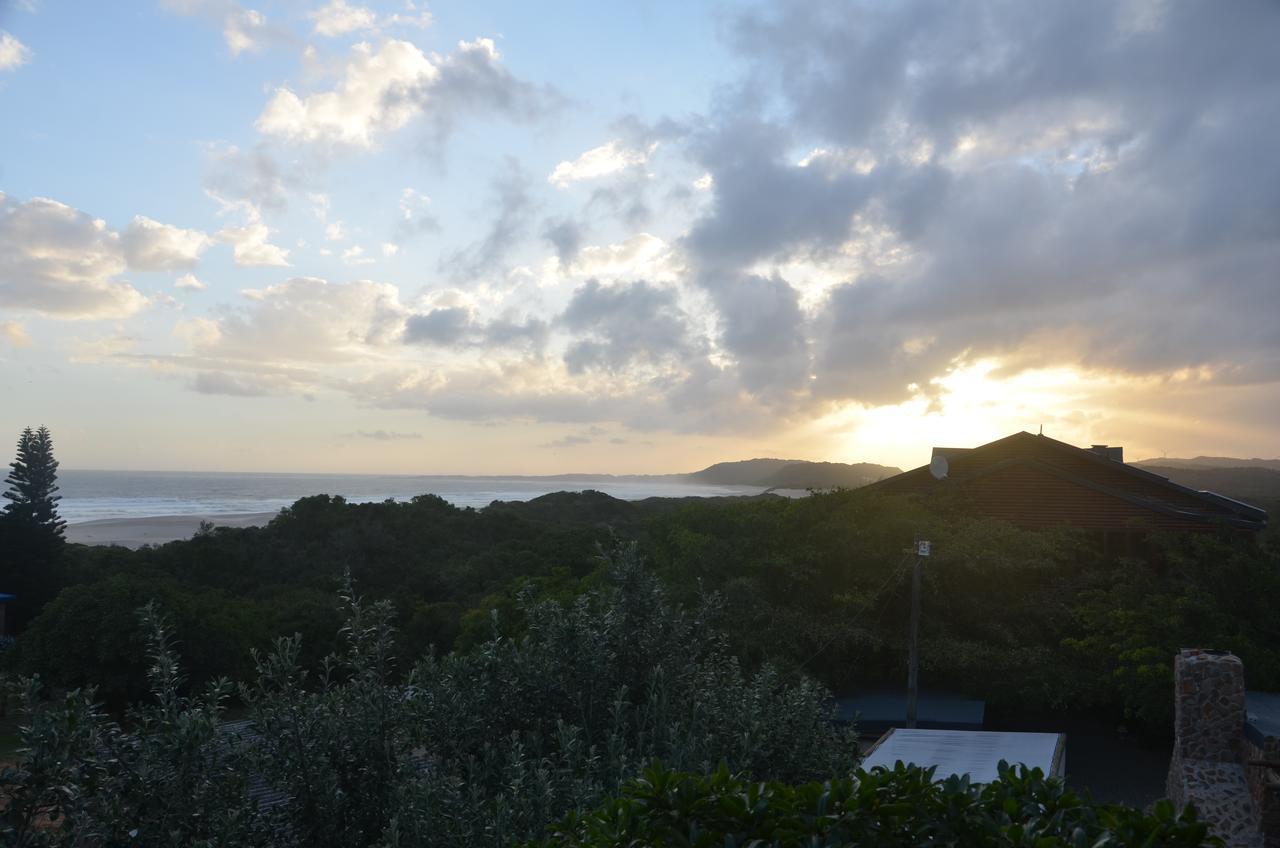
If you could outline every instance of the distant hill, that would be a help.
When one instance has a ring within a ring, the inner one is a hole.
[[[1263,459],[1259,458],[1247,459],[1226,457],[1198,456],[1190,459],[1176,458],[1153,458],[1131,463],[1149,469],[1152,465],[1168,469],[1210,469],[1259,468],[1280,471],[1280,459]]]
[[[1280,470],[1269,467],[1251,466],[1223,467],[1187,467],[1167,466],[1138,463],[1144,470],[1164,476],[1176,483],[1198,490],[1206,490],[1240,500],[1280,498]]]
[[[726,485],[748,485],[769,488],[784,488],[801,489],[856,488],[899,473],[901,469],[870,463],[852,464],[759,458],[745,461],[718,463],[686,477],[696,482]]]

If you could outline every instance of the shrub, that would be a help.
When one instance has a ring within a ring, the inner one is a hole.
[[[41,705],[37,684],[29,692],[30,723],[19,765],[0,774],[2,834],[13,844],[284,845],[506,845],[539,837],[549,823],[594,806],[657,757],[689,770],[711,770],[718,762],[759,779],[803,779],[849,773],[857,760],[853,736],[828,722],[832,704],[825,690],[810,681],[785,677],[767,667],[748,675],[728,653],[714,624],[714,598],[692,612],[674,606],[630,546],[613,558],[609,584],[568,603],[522,599],[526,628],[518,641],[496,636],[471,654],[428,657],[403,676],[397,670],[391,604],[365,604],[347,588],[343,647],[313,675],[300,666],[300,639],[286,637],[257,659],[257,680],[239,688],[250,721],[229,726],[223,711],[230,684],[215,680],[198,699],[180,694],[185,685],[165,625],[152,610],[144,618],[151,658],[152,703],[132,710],[124,727],[94,708],[92,692],[73,691],[63,701]],[[280,803],[265,806],[252,799],[273,794]]]
[[[548,832],[541,846],[580,846],[678,845],[696,848],[730,846],[875,846],[882,848],[933,845],[1034,846],[1040,848],[1116,845],[1196,846],[1219,844],[1190,810],[1177,817],[1168,801],[1159,802],[1150,814],[1122,806],[1099,805],[1066,789],[1060,780],[1046,779],[1041,771],[1001,764],[999,780],[978,786],[959,776],[936,782],[933,770],[899,764],[892,770],[877,768],[848,778],[794,785],[748,780],[722,767],[710,775],[681,773],[656,765],[623,788],[622,794],[584,815],[572,815]]]

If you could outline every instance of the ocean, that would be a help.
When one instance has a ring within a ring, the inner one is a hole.
[[[105,519],[203,515],[212,516],[276,511],[305,496],[319,494],[340,495],[353,502],[375,502],[391,499],[404,501],[421,494],[435,494],[460,507],[483,507],[495,500],[527,500],[555,491],[597,490],[621,499],[634,500],[657,496],[664,497],[747,495],[760,494],[761,487],[688,483],[676,477],[611,477],[607,476],[559,477],[498,477],[318,474],[100,471],[67,469],[58,471],[61,500],[58,511],[68,523]]]

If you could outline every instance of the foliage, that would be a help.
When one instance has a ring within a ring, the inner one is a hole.
[[[45,426],[33,431],[28,427],[19,435],[16,457],[5,480],[10,488],[2,494],[7,503],[0,515],[0,593],[14,594],[18,599],[10,606],[7,625],[18,631],[30,617],[33,610],[37,610],[55,594],[62,582],[60,570],[65,522],[57,514],[57,461],[54,457],[51,435]]]
[[[584,491],[469,511],[428,495],[407,503],[352,504],[322,495],[301,500],[265,528],[206,530],[190,540],[139,551],[71,546],[64,599],[49,605],[20,639],[18,666],[63,687],[97,684],[112,708],[146,693],[143,671],[128,646],[142,644],[129,611],[154,596],[169,609],[193,682],[251,674],[246,648],[268,649],[276,633],[301,633],[298,664],[310,668],[341,647],[331,599],[347,566],[367,597],[392,602],[399,667],[408,669],[428,649],[475,651],[496,633],[515,639],[527,630],[529,594],[567,604],[605,580],[596,551],[620,538],[635,539],[675,600],[692,609],[709,590],[719,595],[726,649],[749,670],[768,662],[789,672],[804,671],[839,693],[902,685],[911,559],[902,552],[917,536],[932,539],[935,553],[924,567],[921,676],[924,687],[956,690],[1011,710],[1099,711],[1155,734],[1169,732],[1171,659],[1180,647],[1202,645],[1234,651],[1245,660],[1251,688],[1280,688],[1280,621],[1267,604],[1280,593],[1280,544],[1226,536],[1149,537],[1141,556],[1118,560],[1081,532],[1030,532],[970,515],[964,503],[927,502],[845,490],[803,498],[661,499],[631,503]]]
[[[1030,846],[1037,848],[1118,845],[1196,846],[1218,844],[1190,809],[1177,817],[1168,801],[1159,802],[1150,814],[1122,806],[1099,805],[1066,789],[1060,780],[1046,779],[1040,770],[1001,764],[999,780],[977,786],[958,776],[936,781],[932,770],[898,763],[893,770],[858,771],[854,777],[797,785],[747,780],[723,767],[708,775],[681,773],[656,764],[624,787],[620,796],[583,815],[573,815],[551,830],[540,845],[575,846],[677,845],[704,848],[727,846],[894,846],[943,845]]]
[[[91,693],[78,690],[51,704],[40,704],[37,683],[27,693],[32,716],[19,765],[2,773],[4,836],[13,844],[315,845],[504,845],[539,837],[548,823],[593,806],[656,757],[690,769],[707,769],[720,762],[760,779],[805,779],[849,772],[857,757],[853,737],[829,724],[830,698],[819,685],[765,668],[753,675],[742,671],[713,626],[714,602],[689,612],[673,604],[630,547],[612,559],[608,582],[569,604],[524,596],[525,632],[518,640],[496,635],[473,653],[427,658],[401,676],[389,602],[364,603],[347,587],[341,649],[313,676],[300,667],[298,638],[280,639],[271,652],[257,656],[257,679],[239,688],[249,719],[236,725],[224,722],[228,683],[214,680],[199,698],[184,696],[172,638],[152,609],[142,619],[150,657],[151,705],[131,709],[123,726],[97,711]],[[257,805],[254,785],[276,794],[279,805]]]
[[[19,436],[16,459],[10,465],[11,469],[5,481],[10,487],[2,496],[10,502],[5,506],[6,517],[10,519],[43,531],[51,537],[61,539],[65,525],[57,514],[58,488],[56,481],[57,461],[54,457],[51,433],[43,426],[33,432],[28,426]]]

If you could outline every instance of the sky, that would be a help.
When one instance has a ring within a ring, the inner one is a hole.
[[[0,435],[47,424],[64,468],[435,473],[675,472],[756,456],[920,466],[934,445],[969,447],[1024,429],[1074,443],[1124,445],[1127,456],[1280,456],[1280,106],[1280,6],[1273,2],[1189,3],[1155,0],[635,3],[322,0],[122,0],[110,3],[0,0]]]

